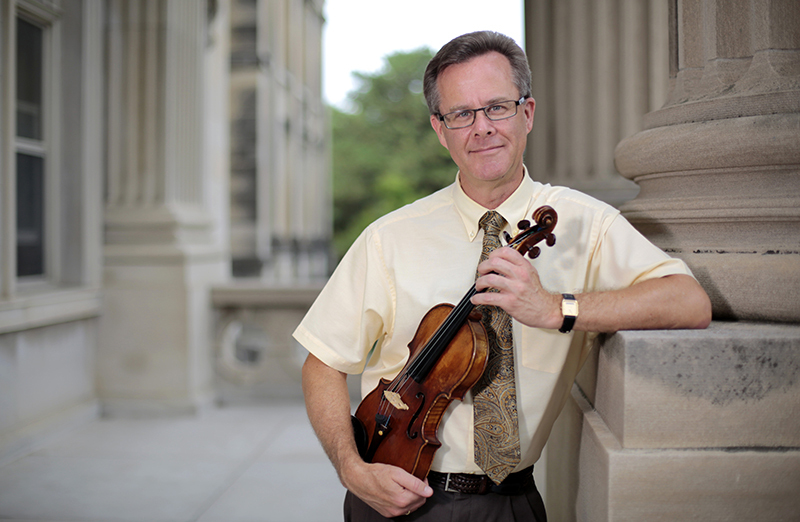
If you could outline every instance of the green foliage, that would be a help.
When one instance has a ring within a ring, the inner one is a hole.
[[[361,87],[349,95],[357,109],[353,114],[332,108],[334,227],[334,244],[337,255],[341,257],[354,240],[369,223],[389,212],[452,183],[455,177],[456,168],[445,148],[441,146],[430,124],[430,119],[422,92],[422,79],[425,68],[432,55],[429,49],[424,48],[407,53],[397,53],[386,57],[383,70],[373,75],[356,73]]]

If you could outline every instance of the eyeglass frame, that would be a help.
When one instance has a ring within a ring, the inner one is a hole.
[[[442,122],[447,129],[452,130],[458,130],[470,127],[474,124],[477,118],[477,112],[482,111],[489,121],[501,121],[512,118],[518,114],[518,107],[524,103],[530,96],[521,96],[519,100],[506,100],[495,102],[483,107],[472,109],[463,109],[457,110],[444,114],[436,113],[437,119]],[[473,116],[470,124],[456,128],[449,127],[445,120],[445,116],[466,111],[471,111]],[[491,117],[485,109],[507,102],[514,102],[515,113],[511,115],[496,119]]]

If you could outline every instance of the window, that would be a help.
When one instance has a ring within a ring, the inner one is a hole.
[[[105,6],[103,2],[73,2],[45,0],[0,0],[0,334],[94,317],[100,313],[100,289],[102,277],[102,169],[104,148],[103,129],[103,39]]]
[[[17,277],[45,276],[45,180],[46,148],[44,140],[43,79],[43,57],[44,29],[21,18],[17,18],[16,45],[16,180],[16,244]]]

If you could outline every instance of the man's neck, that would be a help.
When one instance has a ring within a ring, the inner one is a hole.
[[[520,169],[519,175],[509,180],[501,180],[489,182],[484,182],[474,185],[469,185],[464,183],[459,176],[459,182],[465,194],[471,199],[485,208],[491,210],[496,209],[513,194],[520,185],[523,179],[524,173],[524,169]]]

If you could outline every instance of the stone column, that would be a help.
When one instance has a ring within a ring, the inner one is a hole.
[[[204,163],[205,136],[204,89],[207,32],[206,3],[177,0],[113,0],[108,3],[107,158],[104,270],[104,309],[100,325],[98,363],[98,392],[107,411],[192,411],[212,398],[211,344],[212,324],[208,285],[224,280],[227,269],[219,237],[215,240],[212,207],[209,200],[226,196],[208,192],[208,176],[212,175]]]
[[[581,414],[580,437],[567,430],[579,444],[577,464],[579,476],[573,507],[575,520],[793,520],[800,511],[800,425],[797,414],[800,401],[800,206],[800,3],[790,0],[678,0],[670,3],[671,90],[665,106],[644,116],[644,130],[620,142],[615,153],[617,169],[642,187],[638,197],[622,206],[623,214],[661,248],[686,260],[712,298],[715,320],[708,330],[619,332],[600,344],[596,364],[587,364],[573,393],[572,410]]]
[[[536,179],[572,186],[613,203],[621,203],[619,185],[601,186],[613,170],[612,156],[619,172],[642,187],[638,197],[622,205],[623,214],[660,247],[687,261],[713,299],[715,322],[706,331],[620,332],[599,343],[584,367],[535,471],[552,519],[565,520],[789,520],[796,517],[800,484],[800,446],[797,407],[800,402],[800,284],[800,203],[800,16],[800,3],[792,0],[599,0],[595,2],[526,0],[527,47],[532,66],[537,110],[526,161]]]
[[[800,321],[800,3],[793,0],[697,0],[672,3],[671,90],[667,104],[643,118],[645,130],[621,142],[615,151],[618,171],[641,186],[639,197],[623,206],[623,215],[665,251],[686,260],[713,300],[714,319]]]

